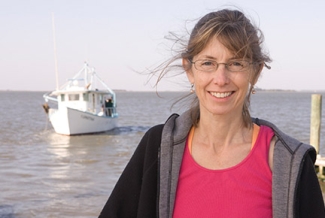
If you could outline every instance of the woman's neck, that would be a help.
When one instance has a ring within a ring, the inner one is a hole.
[[[202,166],[209,169],[225,169],[234,166],[243,160],[249,153],[251,149],[253,130],[254,129],[245,127],[243,117],[240,115],[235,117],[225,116],[201,116],[198,125],[194,130],[192,142],[192,156],[197,163]]]
[[[197,139],[198,140],[212,146],[228,146],[232,144],[250,143],[252,135],[252,129],[245,127],[244,121],[242,116],[212,115],[207,116],[200,116],[200,119],[198,125],[195,130]]]

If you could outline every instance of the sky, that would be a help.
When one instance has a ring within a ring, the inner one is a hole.
[[[185,36],[196,21],[207,13],[227,7],[240,9],[263,31],[265,39],[264,47],[269,53],[272,59],[271,70],[263,70],[262,75],[256,86],[265,89],[308,90],[325,90],[325,23],[325,0],[274,0],[270,1],[242,0],[225,1],[207,0],[164,0],[156,1],[142,0],[138,1],[130,0],[119,1],[103,0],[0,0],[1,5],[0,14],[0,67],[1,71],[0,90],[47,91],[56,89],[55,62],[55,53],[57,58],[59,84],[62,84],[81,69],[85,61],[91,66],[95,68],[99,76],[113,89],[133,91],[155,91],[155,77],[148,82],[148,76],[140,73],[147,69],[151,69],[171,56],[171,45],[165,37],[171,31]],[[158,91],[188,91],[190,86],[185,76],[165,79],[158,87]],[[54,17],[54,32],[53,28],[52,17]]]

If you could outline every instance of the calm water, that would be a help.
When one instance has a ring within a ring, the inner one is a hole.
[[[154,93],[136,92],[118,92],[119,127],[103,134],[76,136],[71,137],[55,134],[42,108],[43,101],[42,92],[0,92],[0,193],[0,218],[51,217],[97,217],[106,201],[116,181],[145,131],[153,125],[164,122],[172,112],[182,111],[186,109],[180,106],[170,109],[170,105],[185,93],[161,93],[161,98]],[[309,142],[310,109],[311,93],[294,93],[260,92],[253,96],[251,110],[252,116],[271,120],[286,132],[304,142]],[[321,138],[321,154],[325,154],[325,141]],[[325,133],[324,127],[321,134]]]

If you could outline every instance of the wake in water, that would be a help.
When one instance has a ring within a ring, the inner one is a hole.
[[[143,132],[143,133],[147,131],[150,127],[151,126],[122,126],[112,129],[114,130],[108,131],[102,134],[109,135],[120,135],[136,133]]]
[[[0,205],[0,218],[15,218],[13,206],[11,205]]]

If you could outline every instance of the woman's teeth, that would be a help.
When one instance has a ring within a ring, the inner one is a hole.
[[[210,92],[212,96],[213,94],[214,97],[221,98],[225,98],[231,95],[232,92],[221,92],[223,93],[219,92]]]

